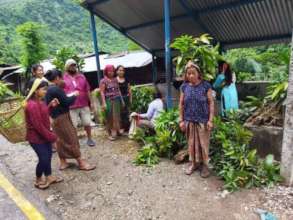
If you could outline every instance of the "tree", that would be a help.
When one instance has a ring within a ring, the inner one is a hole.
[[[64,72],[65,63],[67,59],[73,59],[77,62],[78,68],[81,70],[83,68],[84,64],[84,59],[78,56],[75,51],[71,48],[64,47],[62,48],[56,52],[55,57],[52,62],[58,70]]]
[[[46,46],[43,42],[43,39],[42,32],[44,28],[41,24],[33,22],[27,22],[23,24],[18,26],[17,25],[16,31],[19,35],[20,36],[21,54],[20,61],[22,65],[26,70],[26,80],[27,78],[27,73],[29,72],[32,65],[39,62],[47,57],[47,53]]]

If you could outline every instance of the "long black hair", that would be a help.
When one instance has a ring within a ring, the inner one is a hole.
[[[230,65],[227,63],[226,62],[227,67],[224,73],[225,77],[225,81],[226,85],[230,85],[233,81],[233,74],[231,70]]]
[[[53,81],[58,77],[62,78],[62,72],[56,69],[51,69],[53,70],[48,70],[45,75],[45,78],[50,81],[52,82]]]

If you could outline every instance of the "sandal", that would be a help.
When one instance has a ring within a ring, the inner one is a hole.
[[[46,183],[46,182],[42,180],[43,181],[38,182],[36,181],[34,182],[34,186],[37,187],[40,185],[45,185]]]
[[[60,177],[54,177],[56,176],[52,177],[53,179],[52,180],[48,180],[47,182],[49,185],[62,182],[64,181],[64,179]]]
[[[68,163],[67,165],[61,166],[59,168],[60,171],[64,170],[70,167],[70,165]]]
[[[47,182],[44,184],[35,184],[35,187],[38,189],[44,190],[48,188],[49,188],[50,184]]]
[[[197,164],[195,165],[190,165],[186,171],[185,172],[186,175],[190,175],[199,168],[199,165]]]
[[[203,165],[200,175],[202,178],[206,178],[210,176],[210,172],[208,166],[207,165]]]
[[[111,141],[114,141],[118,138],[111,136],[110,136],[107,138]]]
[[[86,164],[85,166],[81,166],[80,165],[79,170],[86,171],[90,171],[95,169],[97,167],[94,165]]]

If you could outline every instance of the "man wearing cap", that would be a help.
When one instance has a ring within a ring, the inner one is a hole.
[[[72,59],[66,60],[65,68],[65,72],[63,77],[65,84],[64,90],[68,96],[69,96],[76,91],[78,91],[79,95],[76,99],[74,103],[70,108],[70,114],[74,127],[77,128],[79,119],[84,127],[88,137],[87,144],[92,147],[95,146],[95,142],[92,140],[91,133],[91,122],[90,107],[89,109],[90,103],[90,87],[84,75],[79,72],[76,61]]]

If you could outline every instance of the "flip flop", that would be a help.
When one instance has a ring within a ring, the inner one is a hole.
[[[70,164],[65,165],[67,166],[60,166],[59,169],[61,171],[66,169],[70,167]]]
[[[94,165],[88,165],[90,164],[86,165],[85,167],[79,167],[79,170],[86,171],[90,171],[95,169],[97,167]]]
[[[118,138],[110,136],[107,138],[111,141],[114,141]]]
[[[48,188],[49,188],[50,184],[48,183],[44,183],[46,184],[35,184],[35,187],[38,189],[44,190]]]
[[[45,185],[46,183],[47,182],[43,181],[38,183],[36,182],[34,182],[34,186],[37,187],[40,185]]]
[[[64,181],[64,179],[60,177],[54,177],[56,178],[52,181],[48,182],[49,185],[62,182]]]

